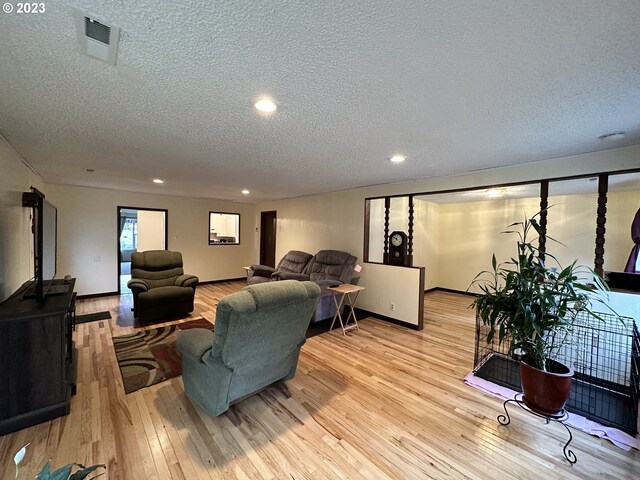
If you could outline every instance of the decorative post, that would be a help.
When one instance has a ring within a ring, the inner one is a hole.
[[[413,237],[414,215],[414,196],[409,194],[409,206],[408,227],[407,262],[409,267],[413,266]]]
[[[542,262],[545,262],[547,226],[547,215],[549,187],[549,183],[547,179],[540,182],[540,216],[539,223],[540,227],[539,240],[539,257]]]
[[[384,240],[383,259],[383,263],[387,264],[389,259],[389,228],[390,206],[390,197],[385,197],[385,210],[384,233]]]
[[[608,186],[608,174],[600,174],[598,184],[598,201],[596,227],[596,242],[594,268],[595,273],[604,278],[604,268],[603,270],[605,247],[604,249],[605,240],[606,210]]]
[[[363,257],[363,261],[368,263],[369,259],[369,249],[370,231],[371,201],[368,199],[365,200],[364,217],[364,234]]]

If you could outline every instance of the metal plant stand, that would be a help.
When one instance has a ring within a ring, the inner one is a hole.
[[[502,425],[507,426],[511,421],[509,413],[506,405],[512,402],[516,404],[524,410],[535,416],[545,419],[547,424],[552,421],[559,423],[564,426],[570,436],[563,448],[564,457],[572,464],[576,464],[577,460],[576,456],[572,450],[568,448],[573,438],[572,434],[568,426],[564,423],[568,418],[569,416],[567,411],[563,409],[558,415],[546,415],[533,410],[525,404],[523,400],[524,396],[522,393],[517,393],[513,399],[506,400],[503,405],[505,413],[498,416],[497,421]]]

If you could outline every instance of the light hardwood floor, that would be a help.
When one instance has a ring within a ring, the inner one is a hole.
[[[501,410],[501,402],[462,383],[473,364],[474,313],[467,309],[469,297],[436,291],[425,296],[425,330],[417,332],[374,319],[360,321],[360,330],[345,337],[336,331],[311,338],[303,348],[296,377],[288,383],[293,398],[287,400],[280,392],[270,389],[239,404],[242,425],[236,429],[225,415],[214,419],[193,406],[185,396],[180,377],[125,396],[110,337],[133,330],[117,323],[131,324],[130,295],[78,301],[78,313],[110,310],[114,319],[79,325],[75,334],[79,354],[78,391],[72,402],[71,414],[0,438],[0,479],[13,479],[13,454],[26,443],[31,443],[19,478],[30,479],[49,457],[57,467],[74,460],[83,464],[107,463],[107,479],[399,479],[452,478],[503,479],[511,478],[640,479],[640,452],[624,452],[609,443],[574,430],[573,447],[579,462],[571,467],[561,454],[567,433],[560,425],[545,423],[514,409],[510,427],[498,426],[496,416]],[[213,320],[218,299],[243,287],[241,282],[233,282],[198,287],[196,315]]]

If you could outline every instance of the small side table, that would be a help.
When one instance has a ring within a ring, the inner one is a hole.
[[[349,284],[344,284],[336,287],[332,287],[328,288],[333,292],[333,297],[336,308],[336,313],[334,316],[329,330],[332,330],[336,320],[336,317],[339,321],[344,335],[349,331],[356,329],[359,329],[354,309],[359,293],[366,287]],[[343,321],[340,311],[346,297],[348,300],[348,305],[350,308],[346,318],[346,322]],[[351,317],[354,321],[350,324],[349,324]],[[351,294],[356,294],[352,299]],[[340,301],[338,301],[338,296],[340,296]]]

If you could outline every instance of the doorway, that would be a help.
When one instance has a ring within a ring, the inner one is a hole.
[[[260,264],[275,267],[276,237],[277,211],[268,211],[266,212],[261,212],[260,249]]]
[[[150,250],[167,250],[167,219],[168,211],[164,209],[155,209],[118,206],[118,213],[118,294],[130,294],[127,284],[131,277],[131,255],[136,252]]]

